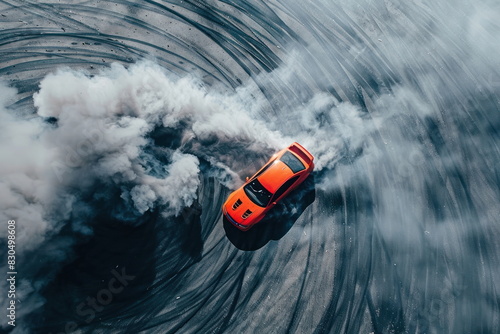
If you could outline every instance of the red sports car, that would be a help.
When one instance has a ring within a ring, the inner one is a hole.
[[[282,199],[305,180],[314,168],[313,157],[307,150],[295,141],[293,144],[273,155],[267,163],[254,175],[250,178],[238,189],[230,194],[228,198],[222,207],[223,214],[234,226],[243,231],[247,230],[264,218],[265,214]]]

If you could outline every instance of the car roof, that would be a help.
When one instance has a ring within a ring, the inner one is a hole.
[[[285,163],[280,160],[281,154],[261,175],[257,177],[260,183],[268,190],[273,193],[277,191],[279,187],[295,174]],[[287,152],[289,150],[285,150],[283,153]]]

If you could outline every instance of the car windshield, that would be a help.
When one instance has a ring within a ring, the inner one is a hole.
[[[305,167],[301,161],[293,154],[291,152],[287,151],[282,156],[280,160],[284,163],[295,173],[305,169]]]
[[[269,202],[272,195],[258,180],[259,179],[255,179],[252,181],[244,187],[244,190],[248,197],[256,204],[262,207],[266,207]]]

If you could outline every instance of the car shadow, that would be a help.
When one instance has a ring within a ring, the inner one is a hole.
[[[263,220],[247,231],[242,231],[238,229],[233,225],[223,215],[223,225],[226,235],[229,240],[236,248],[246,251],[254,251],[259,249],[266,245],[271,240],[278,240],[285,236],[308,206],[314,202],[315,198],[315,178],[313,173],[296,189],[292,191],[289,195],[268,212],[266,216]]]

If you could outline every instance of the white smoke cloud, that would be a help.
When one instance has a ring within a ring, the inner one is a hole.
[[[173,156],[174,162],[161,173],[170,175],[164,179],[149,175],[145,169],[142,154],[145,147],[151,143],[151,139],[146,136],[157,127],[177,128],[182,122],[187,142],[212,141],[216,148],[210,152],[216,154],[219,143],[230,143],[236,140],[248,143],[248,149],[258,152],[263,148],[276,146],[280,140],[279,135],[267,129],[263,123],[250,117],[235,97],[214,93],[208,94],[201,84],[192,78],[171,78],[158,66],[148,61],[134,65],[129,70],[116,64],[106,71],[94,77],[70,70],[60,70],[46,77],[40,84],[40,91],[33,97],[40,116],[57,118],[57,127],[47,130],[43,138],[48,146],[56,147],[55,158],[51,165],[65,187],[81,186],[97,179],[112,185],[130,182],[136,184],[130,191],[123,194],[122,198],[130,198],[138,212],[144,212],[159,203],[168,207],[167,211],[176,215],[184,205],[188,205],[192,202],[198,171],[196,158],[176,152]],[[202,146],[193,151],[226,170],[234,178],[235,174],[219,160],[204,154]],[[176,193],[165,190],[170,186],[175,187]],[[186,178],[175,173],[190,173]],[[85,172],[85,178],[80,177]]]
[[[156,202],[167,206],[163,211],[164,215],[178,214],[183,207],[190,206],[196,198],[196,191],[199,185],[199,181],[198,177],[199,171],[199,161],[195,156],[188,154],[182,154],[176,151],[173,155],[173,163],[167,168],[168,177],[158,180],[157,178],[149,176],[145,176],[143,182],[135,187],[129,192],[136,208],[141,214],[148,210],[153,208]]]
[[[6,225],[8,220],[16,220],[16,258],[19,259],[27,252],[35,249],[46,240],[46,234],[52,224],[44,214],[51,205],[50,199],[52,191],[52,187],[46,179],[47,166],[50,156],[50,152],[39,140],[41,125],[40,120],[35,118],[24,119],[17,116],[14,110],[6,108],[16,99],[17,91],[0,82],[0,158],[2,162],[0,166],[0,216],[5,228],[0,229],[0,243],[6,251],[7,230]],[[32,284],[27,276],[17,281],[17,292],[19,296],[28,295],[33,291]],[[7,296],[7,281],[3,279],[0,283],[0,290]],[[5,310],[10,299],[2,298],[0,307]],[[38,297],[34,297],[33,305],[41,305],[42,299]],[[0,269],[5,273],[12,270],[7,270],[7,263],[3,263]],[[20,309],[17,316],[22,316],[25,311]]]
[[[52,186],[46,178],[47,168],[51,153],[40,141],[41,131],[41,121],[36,118],[24,119],[16,116],[15,112],[6,108],[16,97],[17,91],[1,83],[0,90],[0,127],[1,133],[0,156],[3,162],[0,167],[0,196],[2,200],[0,204],[0,220],[5,221],[13,219],[20,222],[26,222],[26,224],[19,224],[16,232],[18,241],[27,249],[33,249],[43,240],[47,228],[50,224],[46,219],[44,213],[50,205]],[[6,238],[7,229],[0,229],[0,237]]]

